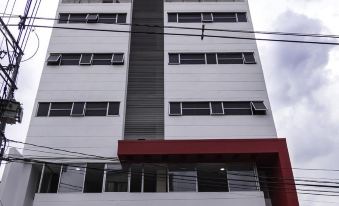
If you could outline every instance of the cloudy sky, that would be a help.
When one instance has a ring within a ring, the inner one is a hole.
[[[339,169],[339,116],[338,104],[339,100],[339,46],[264,42],[258,42],[261,58],[279,137],[287,137],[293,168],[316,168]],[[339,0],[281,0],[277,1],[267,0],[249,0],[255,30],[312,33],[339,34]],[[19,79],[19,89],[16,94],[16,99],[23,103],[25,111],[24,119],[22,124],[8,127],[6,133],[9,138],[23,141],[26,135],[34,101],[44,61],[50,33],[48,29],[36,29],[40,39],[40,47],[38,53],[33,59],[22,64]],[[339,205],[339,197],[319,197],[307,195],[299,195],[301,206],[314,206]],[[323,179],[328,178],[339,180],[339,172],[294,170],[295,176],[299,177]],[[38,16],[49,17],[54,17],[57,4],[57,0],[47,0],[42,3]],[[26,55],[28,57],[36,50],[37,38],[32,34]],[[22,6],[18,5],[14,13],[20,13]],[[0,10],[3,10],[5,1],[1,0],[0,5]],[[48,21],[37,23],[45,25],[52,24]],[[315,39],[319,41],[336,41],[323,39]],[[309,38],[298,38],[302,40],[314,40]],[[269,38],[278,38],[273,35]],[[18,0],[19,3],[26,1]]]

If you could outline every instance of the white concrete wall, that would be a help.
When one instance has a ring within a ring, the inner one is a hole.
[[[39,88],[36,99],[35,106],[27,137],[27,142],[57,148],[61,148],[73,151],[110,157],[116,157],[117,151],[117,141],[122,139],[124,120],[125,95],[129,52],[129,47],[130,33],[124,33],[104,32],[92,31],[79,31],[59,29],[54,29],[51,37],[47,57],[49,53],[106,53],[123,52],[125,55],[125,65],[93,66],[45,66],[41,78]],[[68,102],[84,101],[120,101],[120,116],[108,117],[35,117],[38,102]],[[87,4],[64,4],[60,3],[56,16],[60,13],[127,13],[127,23],[131,23],[131,3],[126,3],[100,4],[95,3]],[[80,27],[94,29],[113,29],[130,31],[130,26],[126,25],[108,24],[58,24],[56,21],[55,26],[72,27]],[[25,150],[24,155],[36,155],[61,156],[57,154],[44,154],[37,152]],[[26,150],[33,147],[26,146]]]
[[[33,206],[33,201],[35,190],[35,186],[38,176],[38,175],[33,168],[31,164],[26,164],[13,162],[6,165],[3,176],[2,181],[0,185],[0,194],[1,206]],[[14,156],[20,158],[22,157],[20,153],[15,149],[12,148],[9,153],[10,156]]]
[[[212,138],[216,139],[233,138],[271,138],[277,136],[267,93],[262,69],[259,57],[256,41],[204,37],[204,41],[197,37],[172,36],[166,35],[165,37],[165,115],[165,139],[201,139]],[[174,101],[249,101],[252,100],[264,100],[269,110],[266,116],[168,116],[168,110],[169,102]],[[234,23],[205,23],[207,29],[253,30],[252,22],[249,13],[249,9],[247,1],[243,2],[233,2],[223,3],[219,2],[197,3],[186,2],[170,3],[165,3],[164,21],[166,26],[176,26],[202,28],[202,23],[168,23],[168,17],[167,13],[172,12],[248,12],[248,22]],[[255,52],[255,57],[258,64],[252,65],[168,65],[168,53],[179,53],[181,52]],[[205,31],[205,35],[216,35],[242,37],[254,37],[254,34],[246,34],[227,32]],[[164,32],[179,33],[190,33],[201,35],[201,31],[197,30],[167,29]]]
[[[262,192],[241,192],[219,193],[194,193],[184,192],[182,193],[112,193],[90,194],[37,194],[34,202],[34,206],[91,206],[95,205],[106,206],[160,206],[204,206],[208,205],[212,206],[223,205],[246,206],[265,206],[265,200]]]

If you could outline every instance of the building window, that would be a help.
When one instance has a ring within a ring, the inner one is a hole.
[[[92,64],[93,54],[81,54],[80,65],[90,65]]]
[[[120,103],[118,102],[62,102],[42,103],[39,103],[37,111],[37,117],[44,117],[51,116],[58,117],[56,116],[62,117],[71,116],[75,117],[86,116],[114,116],[119,115],[119,111]]]
[[[69,23],[85,23],[88,21],[86,20],[87,14],[69,14],[68,24]],[[65,15],[64,13],[63,15]],[[60,21],[59,22],[60,24]]]
[[[245,12],[221,12],[205,13],[193,12],[191,13],[168,13],[168,22],[189,23],[193,23],[212,22],[247,22],[247,17]]]
[[[218,53],[217,56],[218,60],[218,64],[241,64],[245,63],[243,61],[243,54],[241,53]]]
[[[224,114],[223,107],[223,103],[221,102],[211,102],[211,114],[214,115],[222,115]]]
[[[136,165],[132,165],[130,169],[131,176],[130,179],[130,192],[142,192],[142,175],[143,177],[142,170],[142,165],[138,165],[134,164]]]
[[[196,192],[197,190],[197,183],[196,185],[197,179],[197,174],[196,169],[192,166],[194,165],[173,165],[169,167],[168,177],[169,185],[169,192]]]
[[[182,115],[210,115],[210,103],[208,102],[183,102],[182,105]]]
[[[83,192],[83,188],[86,169],[86,164],[74,164],[70,165],[63,165],[60,177],[60,181],[58,191],[58,193],[68,193],[79,192]]]
[[[42,175],[39,191],[41,193],[57,193],[59,181],[60,176],[61,166],[56,164],[46,164],[43,166]]]
[[[84,192],[87,193],[101,193],[103,188],[103,180],[104,174],[105,164],[99,163],[88,163],[87,165],[85,178],[84,187]]]
[[[228,179],[229,191],[233,192],[234,191],[254,191],[259,190],[259,184],[258,177],[257,177],[254,165],[248,164],[234,164],[232,165],[228,165],[227,168],[227,175]]]
[[[50,108],[49,115],[50,116],[70,116],[72,109],[72,107],[73,103],[55,102],[57,103],[52,103]]]
[[[73,104],[72,113],[71,111],[71,116],[84,116],[85,114],[84,115],[84,110],[85,102],[74,102]]]
[[[266,115],[267,109],[263,101],[232,101],[228,102],[169,102],[169,116],[183,116],[206,115]]]
[[[171,102],[170,105],[169,114],[173,116],[178,116],[182,115],[181,108],[181,103],[179,102]]]
[[[145,163],[141,164],[127,164],[123,166],[118,163],[75,163],[64,165],[56,163],[43,165],[37,192],[44,193],[77,193],[81,192],[86,193],[117,192],[153,192],[218,192],[241,191],[256,191],[260,189],[259,181],[256,169],[255,164],[243,162],[245,163],[188,163],[168,164],[164,163],[160,164]]]
[[[202,20],[201,13],[178,13],[178,22],[181,23],[191,23],[202,22]]]
[[[224,102],[223,104],[224,110],[224,114],[227,115],[252,115],[251,105],[250,102]]]
[[[180,64],[205,64],[205,54],[180,54]]]
[[[66,65],[82,65],[80,66],[89,65],[124,65],[124,54],[122,53],[97,53],[93,54],[89,53],[71,53],[59,54],[51,53],[47,60],[47,65],[53,66]]]
[[[72,14],[64,13],[60,13],[58,22],[59,24],[74,23],[93,23],[114,24],[122,24],[126,23],[127,18],[127,14],[125,13],[118,13],[120,14],[112,13],[70,13]]]
[[[60,65],[79,65],[80,63],[81,54],[63,54],[62,56]]]
[[[50,108],[50,103],[39,103],[37,112],[37,116],[48,116]]]
[[[114,54],[112,60],[112,64],[115,65],[123,65],[124,63],[124,54],[122,53],[118,53],[120,54]]]
[[[112,54],[94,54],[93,56],[92,65],[110,65],[112,64],[112,60],[113,56]]]
[[[87,104],[86,102],[85,115],[86,116],[106,116],[107,114],[107,102],[88,102]]]
[[[105,184],[105,192],[128,192],[128,169],[123,169],[120,164],[107,164],[107,168]]]
[[[226,168],[226,164],[221,164],[212,163],[208,164],[202,164],[197,167],[197,176],[198,188],[198,192],[226,192],[228,191],[228,187],[227,176],[225,169]]]
[[[181,54],[175,53],[169,53],[169,64],[171,65],[182,64],[256,64],[255,58],[253,52],[229,52],[227,53],[179,53]]]
[[[254,115],[266,115],[267,109],[263,101],[253,101],[252,103],[251,101],[252,110]]]
[[[169,64],[175,65],[176,64],[180,64],[180,61],[179,54],[169,54]]]
[[[60,64],[61,54],[52,54],[54,53],[50,54],[50,55],[47,60],[47,65],[58,65]]]

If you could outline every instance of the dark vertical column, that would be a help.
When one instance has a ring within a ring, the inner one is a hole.
[[[132,23],[132,28],[128,77],[127,95],[126,110],[124,139],[164,139],[164,35],[137,33],[132,32],[152,32],[163,33],[163,28],[154,28],[137,26],[134,24],[141,24],[158,25],[163,26],[164,22],[163,15],[163,0],[134,0],[133,6]]]

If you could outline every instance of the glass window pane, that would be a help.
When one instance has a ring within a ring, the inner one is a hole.
[[[247,64],[255,64],[256,62],[254,57],[254,53],[244,53],[244,63]]]
[[[215,53],[208,53],[206,54],[207,64],[217,64],[216,55]]]
[[[237,21],[236,14],[237,13],[213,13],[214,21],[215,22],[235,22]]]
[[[247,20],[246,13],[237,13],[238,21],[239,22],[247,22]]]
[[[98,14],[89,14],[87,17],[87,23],[97,23],[98,22],[98,18],[99,18]]]
[[[233,101],[235,102],[223,102],[224,108],[250,108],[250,102],[239,102]]]
[[[168,22],[177,22],[177,13],[168,13]]]
[[[86,164],[73,164],[71,165],[64,165],[62,168],[59,187],[58,192],[63,193],[78,192],[82,192],[83,190],[83,186],[85,174],[85,170]]]
[[[73,104],[72,115],[73,116],[83,116],[84,114],[84,109],[85,103],[83,102],[76,102]]]
[[[179,13],[178,16],[178,22],[185,23],[190,23],[201,22],[202,18],[201,20],[201,13]]]
[[[113,55],[113,62],[111,62],[115,65],[123,65],[124,63],[124,54],[120,53],[117,53]]]
[[[102,192],[103,182],[104,168],[105,164],[95,163],[88,163],[87,166],[86,170],[86,174],[84,188],[84,192],[87,193],[100,193]]]
[[[48,116],[49,108],[50,103],[39,103],[38,107],[37,116]]]
[[[205,64],[205,54],[181,54],[180,57],[180,63],[183,64]]]
[[[225,168],[226,168],[224,164],[203,164],[205,165],[201,165],[197,168],[198,182],[198,191],[201,192],[226,192],[228,191],[228,187],[227,176]]]
[[[59,65],[61,57],[61,54],[50,54],[50,55],[47,60],[47,65]]]
[[[210,107],[209,102],[184,102],[183,101],[182,106],[183,109],[188,108],[204,108],[209,109]]]
[[[108,115],[119,115],[119,111],[120,103],[118,102],[109,102]]]
[[[161,166],[160,165],[158,166],[145,164],[144,167],[144,192],[166,192],[167,190],[167,167]]]
[[[86,21],[87,14],[70,14],[69,21],[69,23],[86,23],[87,19]]]
[[[67,23],[68,21],[69,14],[64,14],[60,13],[59,15],[59,19],[58,23]]]
[[[126,16],[128,15],[124,14],[118,14],[117,24],[118,22],[118,24],[121,23],[126,23]]]
[[[88,102],[87,104],[86,102],[86,106],[85,115],[88,116],[106,116],[107,114],[107,102]]]
[[[115,24],[117,19],[117,15],[115,14],[99,14],[99,18],[98,23],[114,24]]]
[[[169,64],[179,64],[179,54],[169,54]]]
[[[60,65],[79,65],[80,60],[81,56],[81,54],[62,54],[61,61]]]
[[[195,192],[196,190],[196,185],[197,173],[193,167],[189,166],[182,166],[176,165],[176,166],[169,168],[169,174],[168,172],[169,178],[169,191],[172,192]]]
[[[263,101],[255,101],[251,103],[252,105],[253,114],[256,115],[266,115],[267,109]]]
[[[112,55],[114,54],[94,54],[93,56],[92,65],[111,65],[112,63]]]
[[[81,56],[80,65],[91,65],[92,61],[93,54],[82,54]]]
[[[131,168],[130,188],[130,192],[141,192],[142,186],[142,169],[141,165],[133,165]]]
[[[223,114],[222,102],[211,102],[212,112],[212,114]]]
[[[72,109],[72,104],[74,103],[68,102],[55,102],[51,104],[51,109]]]
[[[213,13],[203,13],[203,15],[202,13],[203,17],[202,21],[205,22],[212,22],[213,21],[212,14]]]
[[[254,191],[258,190],[258,185],[257,178],[255,174],[253,165],[247,164],[249,165],[241,164],[237,164],[235,165],[231,165],[227,167],[227,174],[229,186],[229,190],[232,191]]]
[[[86,109],[106,109],[107,107],[107,102],[90,102],[86,103]]]
[[[171,104],[170,102],[170,115],[181,115],[181,103],[176,102],[172,102]]]
[[[105,191],[106,192],[127,192],[128,188],[128,169],[124,169],[120,166],[122,165],[114,164],[107,164],[106,180]]]
[[[45,164],[44,171],[41,184],[40,193],[56,193],[58,189],[58,185],[59,181],[61,165],[51,164]]]
[[[210,115],[210,109],[183,109],[182,111],[182,115]]]

